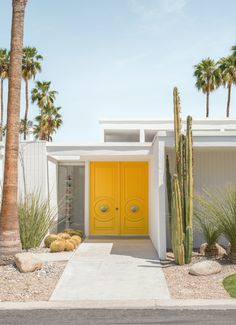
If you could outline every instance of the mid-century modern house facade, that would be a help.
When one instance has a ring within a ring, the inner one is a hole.
[[[29,141],[21,143],[19,167],[20,194],[39,190],[46,199],[48,198],[52,207],[57,207],[58,213],[58,230],[66,227],[81,228],[87,236],[149,236],[161,259],[165,258],[167,248],[169,244],[168,227],[168,214],[166,193],[165,164],[166,154],[170,159],[170,164],[173,171],[174,153],[174,144],[173,121],[169,120],[100,120],[100,141],[96,144],[87,144],[69,145]],[[236,185],[236,120],[231,119],[217,120],[204,119],[193,121],[194,161],[194,187],[196,193],[200,193],[205,188],[212,190],[223,187],[228,183]],[[198,247],[201,243],[202,238],[198,233],[194,233],[194,246]],[[4,159],[2,146],[2,167]]]

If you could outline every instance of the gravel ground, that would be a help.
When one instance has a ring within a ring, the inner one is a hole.
[[[228,299],[226,298],[232,299],[225,290],[222,283],[223,279],[227,276],[231,274],[236,273],[236,264],[231,264],[227,258],[221,258],[216,260],[222,265],[222,271],[217,274],[206,276],[194,276],[189,274],[188,272],[191,265],[202,260],[206,260],[206,258],[199,254],[195,253],[192,260],[192,264],[181,266],[177,266],[173,261],[173,254],[168,253],[168,261],[164,263],[163,268],[164,273],[167,281],[170,292],[172,298],[179,299]]]
[[[15,266],[12,258],[8,257],[9,258],[1,258],[0,263],[0,301],[48,301],[65,267],[66,263],[62,262],[47,263],[41,270],[30,273],[20,273]]]

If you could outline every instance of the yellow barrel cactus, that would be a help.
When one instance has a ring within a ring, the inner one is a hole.
[[[65,250],[66,242],[66,241],[62,239],[58,239],[54,241],[53,241],[50,246],[50,250],[52,253],[57,252],[61,252]]]
[[[44,241],[45,247],[49,248],[52,242],[58,239],[56,234],[51,234],[47,236]]]

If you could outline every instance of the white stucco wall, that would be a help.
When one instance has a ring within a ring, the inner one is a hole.
[[[195,194],[201,194],[204,188],[214,191],[214,190],[223,188],[229,184],[236,186],[236,149],[232,148],[214,148],[194,148],[194,184]],[[194,247],[199,247],[203,241],[203,236],[195,231],[194,234]],[[173,174],[174,158],[174,154],[173,150],[167,150],[167,154],[169,155],[171,168]],[[167,245],[169,248],[170,244],[168,233],[167,229]],[[166,219],[168,216],[167,211],[168,211],[166,203]]]
[[[149,234],[154,246],[159,254],[160,259],[166,259],[166,230],[165,207],[165,145],[163,141],[158,141],[158,138],[155,138],[152,148],[151,152],[151,156],[149,164]]]
[[[23,196],[23,195],[32,193],[38,191],[43,199],[47,197],[47,167],[46,146],[45,142],[40,141],[38,142],[24,142],[20,144],[19,155],[19,196]]]

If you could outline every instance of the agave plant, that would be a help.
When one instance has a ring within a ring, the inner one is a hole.
[[[208,233],[211,233],[212,238],[218,234],[213,235],[214,229],[218,231],[219,235],[223,234],[224,236],[229,242],[231,246],[230,255],[231,261],[236,264],[236,187],[228,186],[221,190],[211,193],[208,191],[204,191],[204,195],[200,199],[201,219],[204,214],[210,221],[211,226],[209,228],[207,224]]]

